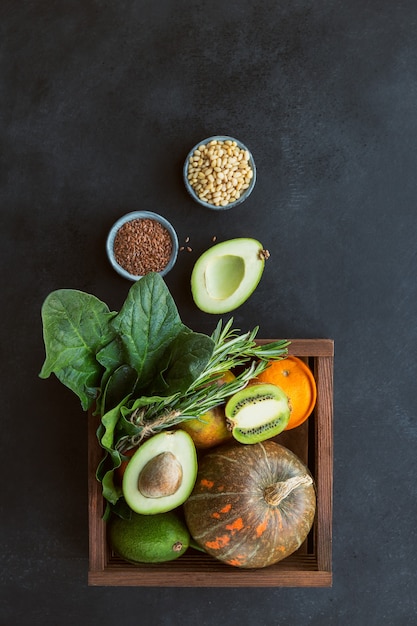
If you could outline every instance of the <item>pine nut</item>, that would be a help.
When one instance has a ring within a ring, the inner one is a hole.
[[[206,144],[201,144],[194,152],[190,158],[187,175],[190,186],[195,190],[200,199],[216,206],[227,206],[230,202],[235,202],[248,187],[253,176],[253,171],[249,161],[249,152],[238,147],[236,142],[231,140],[213,140]]]

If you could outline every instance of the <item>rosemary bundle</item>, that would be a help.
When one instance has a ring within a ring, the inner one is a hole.
[[[289,342],[285,340],[277,341],[262,345],[257,344],[255,340],[259,327],[243,334],[232,328],[233,321],[232,317],[224,326],[221,319],[210,337],[214,343],[214,349],[206,367],[192,383],[185,393],[156,399],[148,398],[148,404],[143,405],[141,400],[134,404],[128,420],[136,429],[134,434],[121,437],[115,447],[121,452],[137,446],[145,439],[165,429],[170,428],[185,420],[198,418],[217,406],[226,402],[227,398],[246,386],[248,382],[264,371],[270,360],[283,358],[287,354]],[[226,371],[234,371],[235,379],[219,385],[218,381]]]

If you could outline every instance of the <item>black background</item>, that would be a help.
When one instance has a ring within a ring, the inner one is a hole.
[[[320,0],[205,2],[118,0],[2,1],[0,7],[1,101],[1,164],[0,168],[2,283],[1,566],[1,625],[138,624],[172,626],[193,624],[338,625],[409,625],[417,623],[416,383],[417,5],[414,0]],[[140,209],[158,211],[175,225],[181,244],[188,235],[193,253],[182,253],[167,280],[184,322],[196,330],[211,333],[218,317],[198,312],[188,289],[192,264],[212,241],[241,236],[257,237],[271,252],[261,283],[252,297],[233,314],[236,327],[245,330],[260,325],[259,337],[327,337],[335,340],[334,538],[333,551],[334,585],[329,589],[236,589],[88,588],[87,421],[77,399],[53,377],[45,382],[37,377],[44,358],[40,307],[48,292],[65,286],[90,292],[118,310],[131,286],[111,269],[103,249],[109,226],[125,212]],[[231,134],[251,148],[258,167],[258,182],[252,195],[241,207],[220,213],[201,208],[186,195],[181,176],[182,162],[192,145],[212,134]]]

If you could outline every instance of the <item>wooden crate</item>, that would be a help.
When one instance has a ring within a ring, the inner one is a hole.
[[[282,433],[274,439],[292,450],[308,465],[315,479],[317,492],[317,507],[315,521],[309,535],[303,545],[293,554],[274,565],[256,570],[231,567],[201,552],[191,549],[175,561],[159,564],[130,565],[112,553],[106,541],[106,524],[102,519],[104,504],[101,492],[101,486],[95,478],[95,471],[103,452],[96,439],[97,417],[89,416],[88,441],[89,553],[88,585],[116,586],[201,587],[328,587],[332,585],[332,491],[333,469],[333,368],[334,348],[333,341],[328,339],[292,339],[288,353],[304,359],[313,371],[317,385],[317,402],[313,413],[305,423],[297,428]],[[267,343],[274,340],[261,340],[257,343]]]

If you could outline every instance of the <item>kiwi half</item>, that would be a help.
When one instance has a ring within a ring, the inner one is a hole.
[[[250,385],[233,395],[228,401],[225,408],[226,417],[234,438],[241,443],[253,444],[270,438],[278,434],[285,429],[289,421],[290,415],[290,409],[288,397],[282,389],[273,384],[265,383]]]

